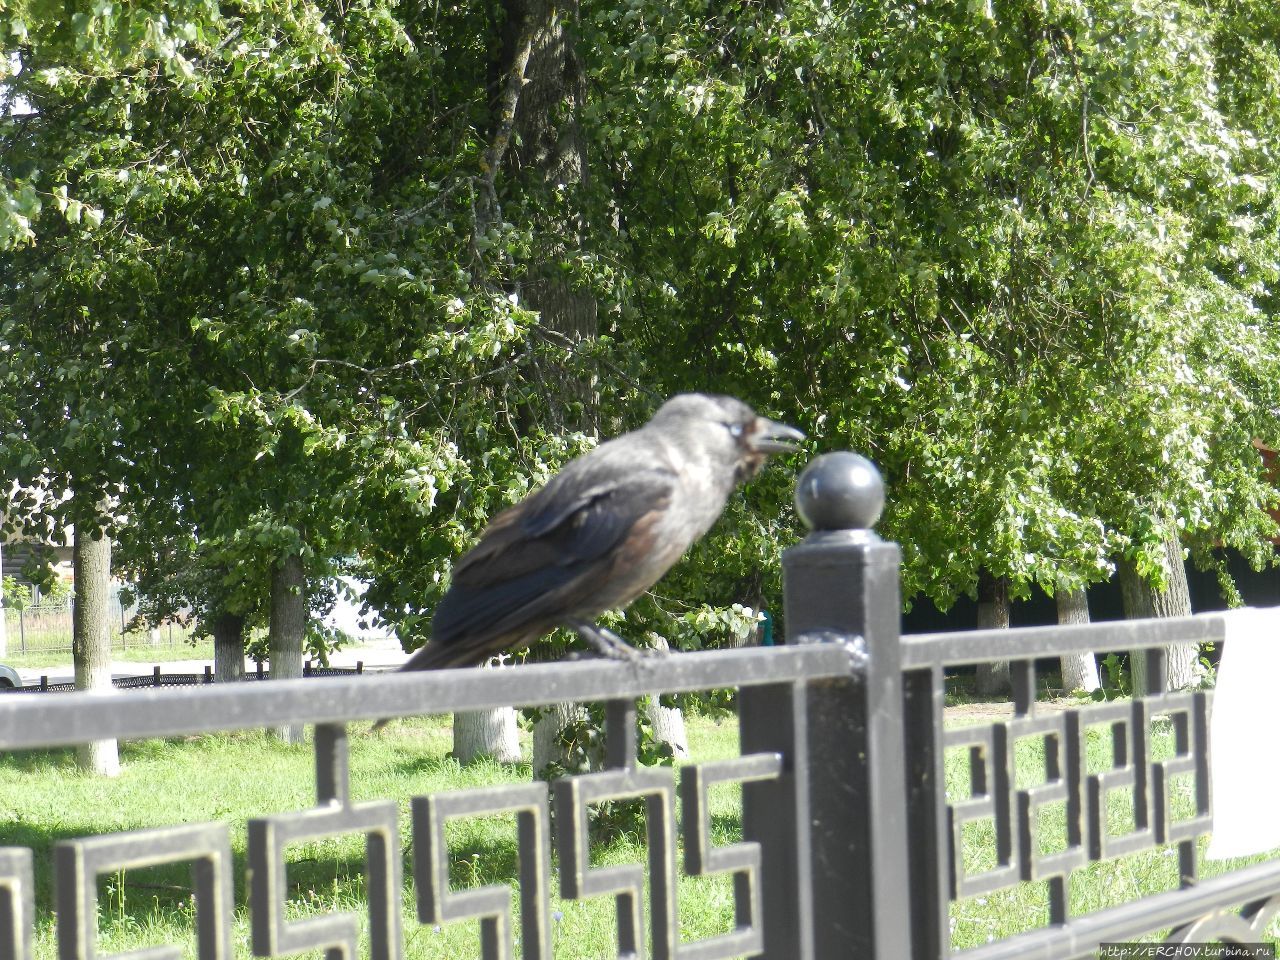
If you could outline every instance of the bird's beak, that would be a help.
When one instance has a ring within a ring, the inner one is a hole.
[[[806,435],[794,427],[759,417],[749,439],[749,445],[753,451],[767,455],[795,451],[799,443],[806,439]]]

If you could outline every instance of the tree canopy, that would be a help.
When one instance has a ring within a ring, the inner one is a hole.
[[[69,19],[38,4],[0,3],[0,33],[13,57],[6,91],[29,109],[0,120],[0,474],[21,484],[116,498],[117,563],[153,595],[243,613],[262,609],[269,565],[298,554],[318,585],[342,568],[371,578],[367,599],[416,642],[456,558],[489,517],[599,438],[642,422],[665,394],[692,388],[731,393],[809,432],[814,449],[859,448],[884,469],[891,496],[881,531],[905,545],[905,594],[922,591],[945,606],[988,570],[1022,591],[1103,580],[1122,554],[1152,573],[1170,525],[1202,552],[1226,544],[1266,561],[1274,491],[1251,440],[1276,441],[1276,280],[1277,14],[1262,2],[995,0],[965,4],[786,2],[714,9],[694,0],[583,0],[556,13],[513,0],[415,6],[366,0],[354,3],[88,5]],[[769,470],[623,628],[709,643],[744,625],[731,603],[777,605],[777,553],[797,535],[789,504],[793,465]],[[574,102],[524,102],[508,68],[543,69],[509,50],[537,16],[567,16]],[[534,288],[549,276],[595,303],[596,328],[572,337],[542,314]],[[550,142],[574,129],[586,168],[553,177],[518,116],[542,110]],[[54,513],[74,521],[74,497]]]

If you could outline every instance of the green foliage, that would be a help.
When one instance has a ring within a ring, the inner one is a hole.
[[[0,589],[2,589],[2,602],[0,606],[7,608],[19,610],[25,609],[30,603],[32,599],[32,592],[29,586],[19,582],[11,576],[5,576],[0,583]]]
[[[1225,545],[1267,564],[1276,491],[1250,441],[1275,439],[1280,396],[1275,310],[1280,17],[1265,3],[1135,0],[850,5],[798,0],[770,8],[643,0],[580,3],[575,57],[589,92],[581,118],[589,175],[558,185],[511,160],[487,167],[497,128],[491,83],[503,26],[502,4],[419,5],[363,0],[337,12],[306,3],[94,5],[67,18],[4,0],[0,27],[20,69],[5,82],[32,110],[0,124],[0,474],[22,485],[10,512],[35,532],[94,520],[103,495],[111,499],[118,563],[157,620],[186,605],[263,620],[270,569],[284,554],[302,555],[315,610],[326,608],[337,572],[371,580],[365,599],[414,644],[423,641],[452,564],[491,518],[595,442],[642,422],[662,395],[689,388],[733,393],[810,433],[814,450],[852,446],[880,463],[891,494],[880,532],[904,545],[904,595],[922,591],[944,606],[974,588],[980,568],[1008,578],[1015,595],[1105,580],[1120,555],[1154,578],[1170,524],[1200,558]],[[735,644],[760,609],[780,612],[780,552],[799,532],[790,501],[794,462],[770,467],[657,590],[611,623],[630,640],[693,649]],[[600,332],[575,342],[530,309],[529,287],[549,270],[596,300]]]
[[[1099,702],[1129,697],[1132,692],[1132,680],[1127,656],[1111,652],[1103,660],[1104,675],[1100,677],[1101,686],[1092,692],[1091,699]]]
[[[1122,552],[1154,576],[1161,528],[1172,519],[1192,544],[1229,543],[1263,563],[1272,524],[1259,508],[1276,497],[1249,440],[1274,435],[1276,331],[1264,312],[1275,277],[1275,186],[1263,137],[1240,123],[1246,99],[1257,122],[1261,97],[1222,94],[1223,20],[1196,5],[1123,0],[1094,4],[1011,2],[981,8],[892,2],[855,8],[797,1],[764,18],[753,9],[637,2],[584,6],[593,67],[604,79],[590,118],[599,152],[601,205],[612,210],[634,279],[617,324],[642,346],[662,390],[715,385],[798,420],[825,444],[868,450],[886,472],[891,499],[881,530],[904,544],[906,595],[921,589],[942,605],[973,588],[979,568],[1009,577],[1016,593],[1105,579]],[[1251,46],[1249,83],[1264,87],[1278,76],[1261,40]],[[777,516],[781,491],[768,486],[756,506]],[[1252,30],[1234,11],[1231,30]]]

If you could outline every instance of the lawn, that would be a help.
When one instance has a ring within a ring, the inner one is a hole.
[[[230,824],[236,864],[236,956],[250,957],[248,916],[244,908],[245,823],[248,817],[305,808],[314,802],[313,756],[309,747],[288,747],[258,732],[123,744],[124,775],[108,782],[80,774],[65,750],[14,755],[0,759],[0,845],[32,846],[37,859],[37,960],[55,960],[54,920],[51,911],[51,847],[58,839],[176,823],[220,820]],[[381,736],[352,733],[351,783],[354,800],[397,799],[401,810],[401,840],[409,845],[408,798],[445,790],[529,781],[528,765],[509,767],[483,762],[463,767],[447,757],[451,744],[447,717],[396,722]],[[183,946],[193,957],[189,868],[175,867],[132,871],[100,877],[99,953],[111,953],[169,943]],[[359,910],[364,887],[362,846],[355,837],[290,846],[290,911],[295,917],[338,909]],[[1160,849],[1078,870],[1072,885],[1072,912],[1095,910],[1177,886],[1177,859],[1170,850]],[[514,819],[498,817],[452,822],[449,837],[453,888],[512,881],[516,858]],[[953,945],[960,949],[1036,927],[1047,917],[1044,885],[1024,884],[990,896],[959,901],[952,906]],[[554,956],[558,960],[597,960],[616,956],[613,897],[568,902],[552,897]],[[678,891],[681,936],[691,941],[731,930],[734,919],[729,879],[682,877]],[[465,921],[438,929],[419,925],[413,913],[410,852],[406,849],[404,906],[405,956],[411,960],[479,957],[478,924]],[[613,811],[592,857],[596,865],[644,863],[643,820],[625,809]],[[688,724],[693,755],[700,761],[734,756],[737,749],[736,723],[693,717]],[[713,790],[713,842],[724,845],[740,838],[740,792],[731,785]],[[991,863],[989,825],[978,821],[965,832],[967,868],[978,871]],[[1043,778],[1043,753],[1024,741],[1015,753],[1020,787]],[[954,800],[967,794],[968,765],[962,750],[948,754],[948,793]],[[1050,807],[1041,818],[1044,849],[1061,848],[1066,812]],[[1088,772],[1099,772],[1111,764],[1109,737],[1091,729],[1088,744]],[[1112,829],[1118,833],[1132,826],[1132,811],[1119,801],[1111,806]],[[1172,754],[1171,731],[1156,728],[1152,749],[1155,760]],[[1183,784],[1175,803],[1176,817],[1191,811],[1190,784]],[[553,862],[553,895],[559,889]]]
[[[162,663],[185,660],[211,660],[213,656],[213,641],[190,642],[178,639],[171,645],[166,639],[160,645],[150,645],[145,635],[129,634],[129,645],[125,647],[113,646],[111,656],[113,662],[127,662]],[[0,659],[4,664],[20,669],[33,669],[63,667],[70,668],[72,661],[70,647],[51,650],[38,649],[23,653],[17,650],[16,644],[11,641],[10,652]]]

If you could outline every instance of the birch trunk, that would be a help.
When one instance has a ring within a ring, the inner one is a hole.
[[[1100,683],[1096,659],[1092,651],[1061,656],[1062,688],[1065,693],[1081,690],[1090,693],[1100,688]],[[1059,625],[1090,623],[1090,616],[1086,591],[1082,589],[1070,590],[1059,588],[1056,595],[1058,619]]]

